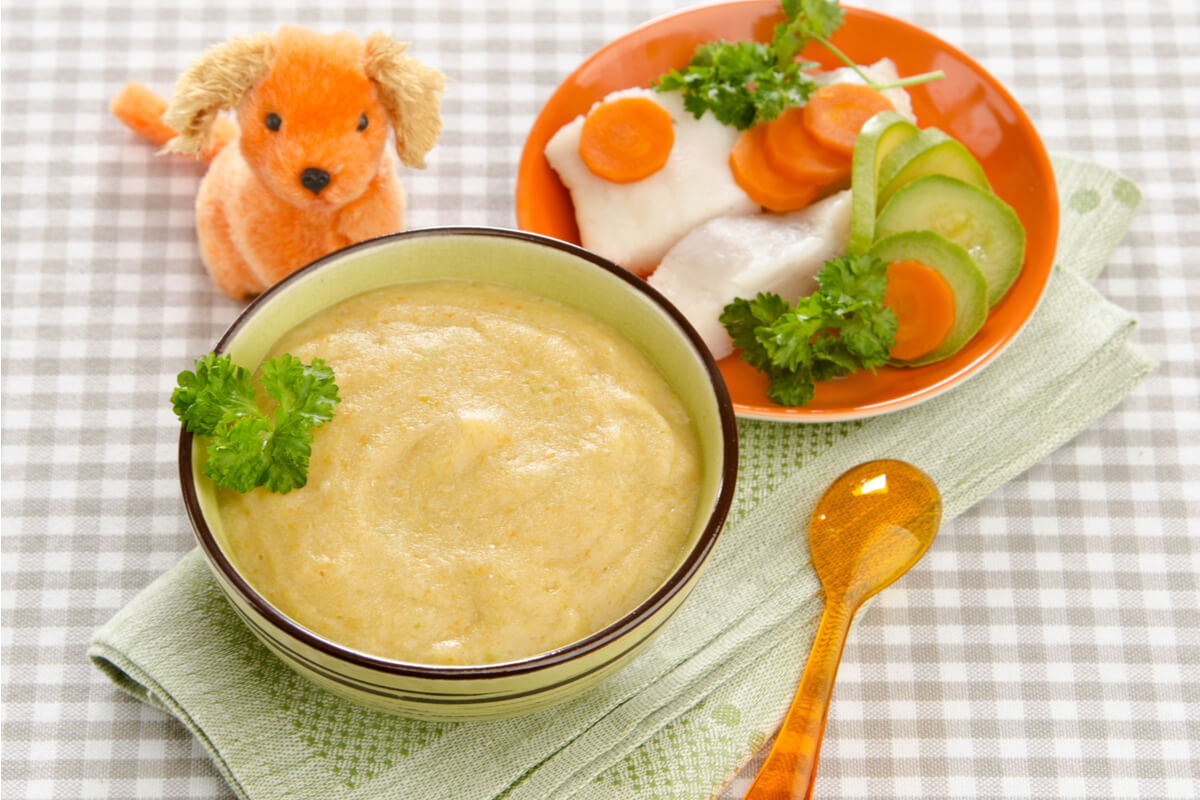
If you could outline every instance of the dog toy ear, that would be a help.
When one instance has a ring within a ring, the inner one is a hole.
[[[172,98],[162,118],[167,125],[179,132],[166,145],[163,151],[197,155],[207,144],[219,111],[236,105],[248,89],[265,76],[269,68],[269,35],[236,36],[223,43],[211,47],[189,65],[174,87]]]
[[[409,167],[425,168],[424,157],[433,147],[442,129],[440,113],[441,94],[444,90],[445,78],[441,72],[403,54],[409,44],[397,42],[381,31],[375,31],[366,42],[364,66],[366,73],[376,84],[383,104],[392,123],[396,148],[401,161]]]

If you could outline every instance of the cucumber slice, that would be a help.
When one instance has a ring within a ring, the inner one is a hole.
[[[885,111],[874,115],[865,123],[856,140],[852,160],[852,213],[851,232],[847,250],[849,255],[859,255],[868,251],[874,239],[877,185],[879,169],[885,157],[904,141],[919,133],[917,127],[895,112]]]
[[[952,355],[962,348],[982,326],[988,315],[986,280],[966,250],[959,245],[932,231],[922,230],[897,233],[876,242],[869,253],[888,263],[906,260],[918,261],[938,271],[951,287],[955,300],[955,319],[951,328],[937,348],[925,355],[910,361],[890,360],[892,365],[915,367],[940,361]]]
[[[988,306],[994,306],[1007,292],[1022,268],[1025,249],[1025,232],[1013,209],[991,193],[946,175],[927,175],[910,182],[894,194],[876,221],[873,237],[880,239],[901,231],[932,230],[965,248],[983,274],[988,286]]]
[[[909,138],[891,151],[881,162],[877,171],[876,191],[877,195],[877,211],[883,207],[883,203],[878,200],[879,191],[888,186],[892,180],[909,161],[937,144],[950,140],[949,136],[937,128],[928,128]]]
[[[880,176],[880,188],[877,210],[882,209],[897,191],[915,179],[930,174],[948,175],[990,192],[991,188],[983,169],[965,146],[953,139],[946,138],[917,153],[900,165],[893,161],[903,155],[904,145],[896,149],[886,161]],[[894,173],[884,174],[889,166],[893,169]],[[921,136],[937,129],[929,129],[922,132]]]

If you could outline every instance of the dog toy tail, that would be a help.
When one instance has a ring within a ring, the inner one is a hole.
[[[152,143],[161,147],[177,135],[176,131],[161,120],[168,104],[166,100],[141,84],[128,83],[115,95],[110,104],[110,111],[129,128]],[[198,156],[201,161],[210,162],[222,148],[237,136],[236,124],[226,118],[222,118],[214,125],[211,140]]]

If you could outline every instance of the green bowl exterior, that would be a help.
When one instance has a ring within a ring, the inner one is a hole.
[[[258,612],[211,562],[210,568],[241,619],[268,649],[298,674],[331,693],[362,706],[387,713],[431,721],[457,721],[497,719],[537,711],[568,700],[588,690],[621,669],[648,644],[661,625],[678,609],[693,587],[701,571],[697,572],[673,594],[669,602],[609,644],[556,665],[515,675],[459,680],[422,679],[373,670],[343,661],[292,636]]]
[[[518,662],[462,668],[404,664],[348,651],[287,619],[257,594],[228,553],[214,486],[202,473],[203,451],[186,432],[181,438],[181,474],[186,505],[209,565],[240,617],[275,654],[297,672],[336,694],[366,706],[411,717],[435,720],[488,719],[532,711],[573,697],[622,667],[675,611],[689,593],[727,513],[733,490],[736,438],[732,408],[717,369],[695,333],[668,304],[627,273],[576,247],[533,234],[489,228],[441,228],[406,232],[361,243],[332,254],[294,274],[248,307],[217,346],[239,363],[254,369],[283,334],[315,313],[365,291],[406,282],[453,279],[505,284],[582,309],[622,332],[656,365],[689,411],[700,445],[703,468],[696,518],[679,567],[651,598],[614,624],[580,642]]]

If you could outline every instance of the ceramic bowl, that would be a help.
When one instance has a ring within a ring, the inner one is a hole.
[[[376,709],[417,718],[447,720],[495,718],[539,709],[577,695],[622,667],[675,612],[691,590],[725,520],[734,490],[737,442],[733,408],[717,368],[697,334],[669,303],[638,279],[600,257],[561,241],[512,230],[461,227],[415,230],[371,240],[338,251],[294,273],[248,306],[215,347],[246,367],[258,365],[281,335],[313,314],[361,292],[405,282],[458,279],[506,284],[586,311],[623,333],[657,366],[692,416],[702,455],[702,476],[695,519],[678,565],[652,595],[625,616],[588,637],[552,651],[516,661],[477,666],[435,666],[389,660],[352,650],[306,629],[273,607],[251,584],[230,553],[218,511],[216,487],[201,471],[205,451],[188,432],[180,435],[179,466],[185,504],[207,562],[234,609],[265,645],[294,670],[337,695]]]
[[[1036,130],[1019,104],[994,77],[966,54],[928,32],[895,18],[844,5],[845,21],[831,40],[856,63],[871,63],[885,56],[892,59],[902,76],[942,69],[945,79],[910,88],[909,93],[921,127],[937,126],[966,145],[983,167],[996,193],[1014,209],[1026,230],[1026,259],[1021,273],[975,337],[952,358],[919,368],[883,368],[817,384],[814,400],[805,407],[782,407],[766,398],[767,379],[735,355],[722,359],[719,365],[739,415],[788,422],[821,422],[859,419],[910,407],[962,384],[994,360],[1016,337],[1039,304],[1053,267],[1058,228],[1058,203],[1053,168]],[[735,0],[690,8],[648,22],[602,47],[565,78],[536,117],[522,152],[514,194],[518,228],[579,243],[571,197],[544,156],[545,145],[557,130],[615,89],[649,85],[668,69],[685,67],[698,44],[716,39],[770,41],[776,24],[783,19],[778,0]],[[841,66],[826,49],[811,43],[802,55],[828,69]]]

